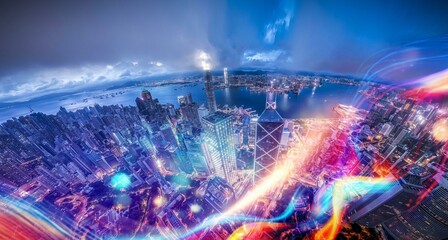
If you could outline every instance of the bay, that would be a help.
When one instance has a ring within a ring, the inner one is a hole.
[[[12,103],[0,108],[0,123],[12,117],[16,117],[30,113],[30,108],[35,112],[43,112],[49,114],[53,114],[57,112],[60,106],[64,107],[68,110],[74,110],[95,104],[106,105],[110,105],[114,104],[135,106],[135,98],[140,96],[143,87],[126,87],[128,88],[100,91],[86,91],[54,97],[42,98],[22,103]],[[349,85],[345,85],[325,83],[321,86],[316,88],[305,88],[301,90],[299,94],[291,93],[277,95],[277,109],[283,118],[313,118],[334,117],[332,109],[338,104],[355,105],[354,99],[357,95],[358,87]],[[217,105],[222,106],[226,104],[231,107],[236,106],[240,107],[251,108],[259,114],[264,110],[266,95],[264,92],[252,92],[246,87],[232,87],[228,88],[215,90]],[[181,84],[169,85],[147,88],[150,91],[154,98],[158,98],[161,103],[171,103],[178,108],[177,97],[181,95],[192,94],[193,100],[199,104],[206,104],[206,97],[205,92],[201,83],[195,83],[193,84]]]

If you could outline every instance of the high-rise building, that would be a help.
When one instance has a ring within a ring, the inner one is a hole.
[[[160,132],[164,140],[173,146],[177,146],[177,140],[173,131],[172,127],[168,124],[161,125]]]
[[[276,110],[276,103],[275,94],[270,91],[267,95],[266,108],[258,119],[256,133],[256,142],[254,166],[254,183],[267,175],[272,171],[273,171],[277,163],[280,145],[280,143],[284,125],[284,121],[283,119]]]
[[[258,121],[258,115],[255,114],[250,116],[249,128],[248,145],[251,149],[255,148],[256,138],[256,133]]]
[[[151,127],[152,131],[158,131],[163,124],[167,123],[167,115],[168,115],[166,111],[159,102],[158,99],[153,99],[150,92],[144,89],[141,94],[142,98],[136,98],[136,104],[140,114],[144,117]]]
[[[190,161],[195,172],[198,176],[207,176],[210,174],[204,154],[202,141],[201,139],[194,136],[188,135],[186,135],[184,140],[186,148],[187,155]]]
[[[148,90],[144,89],[141,94],[141,97],[143,101],[150,100],[152,100],[152,96],[150,92]]]
[[[371,197],[358,202],[352,208],[349,212],[350,220],[356,223],[370,227],[374,227],[396,216],[398,213],[406,211],[412,207],[412,203],[417,199],[419,191],[422,191],[421,177],[411,174],[407,174],[405,177],[393,183],[393,185],[386,191],[384,193],[378,194],[373,193]]]
[[[199,113],[197,104],[193,102],[191,93],[187,94],[189,95],[182,96],[178,96],[178,100],[180,107],[181,114],[183,119],[190,122],[194,127],[199,128],[200,128],[201,125]]]
[[[207,116],[209,113],[208,109],[204,106],[204,105],[203,103],[200,107],[199,105],[198,112],[199,118],[202,125],[202,121],[203,117]]]
[[[389,220],[382,224],[383,227],[386,233],[396,239],[444,239],[447,237],[448,229],[448,210],[446,207],[448,204],[448,185],[447,174],[437,179],[438,185],[421,204],[414,208],[410,211],[403,213],[396,217]]]
[[[224,72],[223,74],[224,78],[224,82],[225,86],[229,86],[228,71],[228,69],[226,68],[224,68]]]
[[[235,172],[236,168],[236,151],[233,142],[233,123],[232,118],[230,115],[220,112],[216,112],[203,118],[203,127],[204,151],[211,173],[224,179],[232,184],[237,180]]]
[[[213,85],[211,72],[210,70],[206,70],[205,72],[204,81],[205,89],[207,98],[208,108],[208,109],[210,113],[214,113],[217,109],[216,101],[215,96]]]
[[[283,130],[280,144],[282,149],[287,149],[288,147],[289,140],[291,133],[289,129],[290,128],[284,127],[284,130]]]
[[[182,96],[178,96],[178,102],[180,106],[185,105],[187,105],[193,103],[192,96],[191,92],[186,95]]]

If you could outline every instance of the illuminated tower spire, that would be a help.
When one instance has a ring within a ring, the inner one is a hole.
[[[210,70],[206,69],[205,71],[204,82],[207,99],[207,100],[209,111],[210,114],[216,112],[217,108],[216,102],[215,95],[212,82],[212,76]]]

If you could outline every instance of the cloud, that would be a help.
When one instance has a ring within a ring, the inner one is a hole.
[[[245,51],[243,55],[243,63],[256,62],[274,62],[278,60],[280,56],[284,55],[286,53],[282,50],[273,50],[271,51],[263,52]]]
[[[153,64],[146,61],[146,64],[135,64],[136,62],[121,61],[114,64],[106,64],[106,68],[101,64],[88,64],[76,67],[71,67],[31,70],[0,78],[0,102],[5,102],[24,101],[50,93],[63,92],[68,90],[75,90],[107,82],[114,82],[134,78],[164,74],[173,71],[159,62]],[[17,81],[17,79],[23,79],[23,81]]]
[[[163,63],[158,61],[151,61],[150,63],[151,65],[155,65],[155,66],[159,67],[163,66]]]
[[[267,24],[265,27],[265,34],[264,41],[269,44],[271,44],[275,43],[277,33],[284,29],[285,31],[289,29],[291,19],[293,15],[293,13],[289,10],[285,10],[284,16],[276,20],[275,22]]]
[[[119,81],[130,76],[119,76],[128,70],[131,77],[146,76],[167,72],[182,72],[205,68],[234,68],[252,66],[283,68],[312,71],[327,71],[339,73],[356,74],[360,64],[376,52],[402,43],[447,34],[448,15],[444,13],[447,5],[445,1],[430,4],[415,1],[383,1],[373,4],[353,0],[346,4],[330,1],[298,1],[290,0],[264,1],[260,4],[249,1],[214,1],[198,0],[186,5],[176,1],[110,2],[96,1],[80,2],[29,3],[33,11],[27,11],[18,1],[9,1],[0,8],[0,95],[0,101],[12,101],[16,98],[24,99],[70,87],[75,88],[110,81]],[[198,56],[201,51],[208,56],[207,60]],[[378,18],[377,12],[382,12],[382,17]],[[384,2],[389,7],[384,11]]]

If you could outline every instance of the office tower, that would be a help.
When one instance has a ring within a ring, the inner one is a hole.
[[[182,96],[178,96],[178,102],[180,106],[185,105],[187,105],[193,103],[192,96],[191,92],[186,95]]]
[[[163,139],[171,145],[177,147],[177,140],[172,128],[171,127],[171,126],[167,124],[163,124],[160,129],[160,133],[162,134]]]
[[[251,114],[250,118],[249,127],[248,145],[251,148],[255,148],[256,138],[256,133],[258,121],[258,115],[256,114]]]
[[[250,116],[248,114],[244,114],[242,118],[242,132],[243,136],[242,140],[242,144],[247,146],[249,143],[249,139],[250,121]]]
[[[176,110],[174,106],[175,105],[169,104],[165,104],[164,107],[165,108],[167,113],[170,116],[168,117],[175,118],[177,114],[176,115]]]
[[[207,116],[209,113],[208,109],[204,106],[204,104],[200,105],[202,106],[199,106],[198,111],[199,118],[202,125],[202,123],[203,117]]]
[[[211,173],[210,172],[208,168],[204,153],[203,148],[202,140],[197,137],[191,136],[185,136],[184,141],[186,148],[187,155],[190,161],[195,172],[198,176],[207,176]]]
[[[224,78],[224,82],[225,86],[229,86],[228,71],[228,69],[226,68],[224,68],[224,74],[223,72],[224,76],[223,74]]]
[[[137,97],[135,101],[140,114],[142,115],[149,124],[153,132],[154,131],[158,131],[163,124],[167,123],[167,113],[160,103],[159,103],[158,99],[153,99],[149,91],[143,89],[141,98]]]
[[[286,126],[283,130],[281,138],[281,140],[280,144],[282,149],[287,149],[288,147],[289,140],[291,133],[290,131]]]
[[[437,176],[438,186],[432,190],[428,197],[420,204],[410,211],[403,213],[398,216],[391,219],[382,224],[382,226],[387,234],[392,236],[395,239],[445,239],[448,235],[448,210],[446,206],[448,206],[448,184],[447,175],[445,174],[442,176]]]
[[[141,97],[143,101],[152,100],[152,96],[150,92],[148,90],[144,89],[143,91],[142,89],[141,96]]]
[[[281,138],[285,121],[283,119],[276,110],[276,103],[275,94],[271,91],[267,93],[266,108],[258,119],[256,133],[256,142],[254,166],[254,183],[267,175],[272,171],[273,171],[277,163]]]
[[[178,99],[182,116],[183,119],[190,122],[195,127],[199,129],[201,125],[199,113],[197,104],[192,101],[192,97],[191,93],[185,96],[179,96]]]
[[[401,179],[393,183],[393,184],[386,192],[375,194],[374,192],[371,197],[360,201],[354,205],[349,212],[350,220],[356,223],[370,227],[374,227],[396,216],[398,213],[403,212],[411,208],[413,203],[417,199],[419,191],[423,189],[421,182],[421,177],[409,173]]]
[[[210,70],[206,70],[205,72],[204,81],[205,88],[208,106],[208,109],[210,113],[214,113],[217,109],[216,101],[215,96],[212,80],[212,76]]]
[[[211,173],[224,179],[231,184],[235,183],[236,179],[236,175],[234,172],[236,169],[236,152],[233,142],[233,127],[232,118],[230,115],[220,112],[216,112],[203,118],[203,129],[204,151]]]

